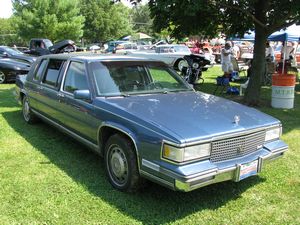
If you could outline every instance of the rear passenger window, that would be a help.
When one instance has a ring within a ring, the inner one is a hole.
[[[59,72],[62,66],[64,61],[62,60],[54,59],[50,59],[46,70],[45,76],[43,82],[44,83],[51,86],[55,87],[57,86],[57,82],[59,74]]]
[[[88,90],[89,88],[88,89],[87,77],[86,77],[84,64],[79,62],[71,62],[71,63],[66,74],[63,90],[67,92],[72,93],[76,90]]]
[[[42,60],[40,64],[38,69],[34,75],[34,80],[37,80],[35,81],[39,80],[42,75],[42,74],[47,63],[47,60],[43,59],[45,60]]]

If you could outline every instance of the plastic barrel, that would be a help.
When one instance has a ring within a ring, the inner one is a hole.
[[[272,79],[272,99],[271,104],[273,108],[277,108],[290,109],[294,107],[294,94],[295,88],[296,76],[291,74],[273,74]]]

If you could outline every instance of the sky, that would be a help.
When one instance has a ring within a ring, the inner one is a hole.
[[[12,5],[11,0],[0,0],[0,18],[9,18],[12,14]]]
[[[9,18],[12,14],[12,5],[11,0],[0,0],[0,18]],[[130,1],[122,0],[121,0],[125,5],[130,7],[131,6],[129,2]],[[148,0],[143,0],[142,2],[144,5],[147,1]]]

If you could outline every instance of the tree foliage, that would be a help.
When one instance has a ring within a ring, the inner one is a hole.
[[[116,4],[112,4],[110,0],[81,0],[81,14],[85,17],[84,32],[84,38],[90,42],[106,41],[107,40],[120,38],[122,36],[129,35],[132,31],[132,25],[129,16],[130,11],[129,8],[120,3]]]
[[[27,40],[35,37],[38,38],[42,38],[44,37],[52,40],[53,41],[58,41],[64,39],[69,39],[76,40],[80,39],[83,33],[83,27],[84,17],[79,14],[78,0],[13,0],[14,13],[16,30],[17,30],[19,36]]]
[[[15,44],[22,43],[22,42],[17,36],[15,28],[14,29],[12,18],[4,19],[5,18],[0,18],[0,45],[6,45],[11,46]]]
[[[242,35],[245,31],[254,30],[256,34],[255,38],[253,68],[253,76],[251,77],[245,97],[246,103],[254,105],[258,104],[260,95],[261,80],[264,75],[265,67],[265,45],[268,35],[276,31],[286,27],[292,24],[300,21],[300,0],[238,0],[196,0],[192,1],[188,0],[150,0],[149,3],[151,14],[154,19],[154,25],[157,30],[168,28],[171,24],[175,26],[171,33],[177,37],[200,33],[210,36],[215,34],[219,31],[217,26],[222,25],[222,31],[229,35],[234,34],[238,34]]]
[[[151,37],[154,33],[154,32],[152,28],[153,26],[153,21],[150,15],[150,11],[148,5],[136,4],[131,10],[132,14],[131,12],[133,26],[133,30],[137,32],[142,32],[150,35]]]

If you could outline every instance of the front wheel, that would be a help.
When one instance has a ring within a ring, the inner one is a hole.
[[[113,187],[121,191],[133,192],[138,190],[142,181],[139,175],[138,169],[137,158],[132,143],[125,137],[119,134],[115,134],[109,138],[105,146],[105,167],[108,178]]]
[[[179,59],[175,64],[174,68],[176,69],[174,70],[182,71],[183,67],[188,67],[188,65],[187,61],[183,59]]]
[[[0,84],[7,82],[6,81],[6,76],[4,72],[2,71],[0,71]]]
[[[37,118],[32,112],[32,110],[31,110],[27,96],[24,96],[23,99],[22,103],[23,103],[22,105],[22,109],[23,117],[26,122],[30,124],[32,124],[36,123],[38,119]]]

